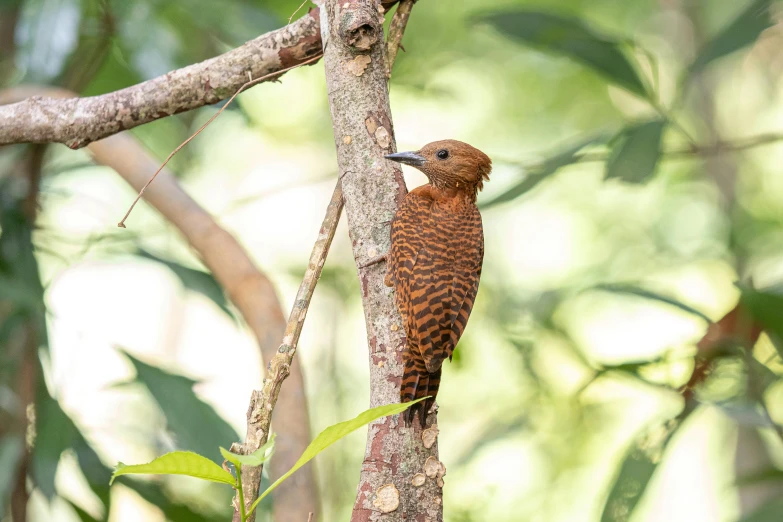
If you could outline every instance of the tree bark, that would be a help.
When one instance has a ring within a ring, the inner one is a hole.
[[[325,70],[340,175],[342,180],[345,208],[356,266],[388,251],[390,239],[389,222],[407,192],[401,170],[382,156],[396,150],[388,98],[381,4],[376,0],[324,0],[321,4],[321,32],[325,47]],[[436,522],[442,520],[442,493],[438,483],[440,474],[430,479],[425,472],[425,462],[431,468],[441,468],[437,458],[437,442],[425,449],[420,426],[404,427],[401,416],[382,418],[369,426],[365,456],[351,522],[415,520]],[[405,341],[401,319],[394,303],[392,291],[383,284],[385,264],[376,264],[359,270],[359,274],[369,347],[371,407],[398,402],[402,368],[401,356]],[[424,483],[417,487],[411,482],[417,473],[424,477]],[[430,423],[435,424],[437,415],[431,414]]]

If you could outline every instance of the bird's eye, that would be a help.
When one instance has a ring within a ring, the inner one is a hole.
[[[444,160],[448,158],[449,157],[449,153],[446,149],[442,149],[437,152],[437,157],[442,160]]]

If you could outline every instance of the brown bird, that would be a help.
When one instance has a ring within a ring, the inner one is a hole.
[[[408,343],[403,354],[404,370],[400,391],[401,403],[427,396],[431,397],[411,407],[408,411],[406,422],[410,425],[418,409],[422,428],[438,391],[443,360],[451,357],[468,321],[478,289],[484,250],[483,228],[480,213],[475,203],[477,195],[491,171],[491,159],[473,146],[454,140],[444,140],[431,143],[414,152],[404,152],[386,155],[387,159],[416,167],[429,178],[429,183],[415,189],[406,196],[391,224],[391,248],[387,258],[386,285],[395,287],[397,306],[402,317]]]

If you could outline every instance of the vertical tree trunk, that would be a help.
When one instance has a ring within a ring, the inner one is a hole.
[[[382,156],[396,150],[393,132],[387,87],[385,46],[383,39],[383,11],[379,0],[322,0],[321,29],[325,60],[325,71],[345,207],[354,256],[358,265],[389,250],[390,221],[406,192],[401,170]],[[442,492],[436,482],[441,480],[433,470],[439,469],[436,443],[425,449],[420,427],[405,428],[399,415],[372,423],[369,428],[365,455],[351,522],[365,522],[369,520],[435,522],[442,521]],[[405,341],[401,319],[394,303],[392,291],[384,285],[385,263],[359,268],[359,274],[369,347],[371,406],[398,402],[402,371],[401,356]],[[425,472],[425,462],[434,476],[430,479]]]

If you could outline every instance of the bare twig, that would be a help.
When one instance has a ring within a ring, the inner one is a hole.
[[[303,1],[299,6],[291,15],[288,20],[289,25],[290,23],[293,18],[304,6],[309,0],[303,0]]]
[[[119,228],[126,228],[124,223],[146,190],[160,172],[172,158],[176,154],[216,119],[233,101],[239,94],[248,88],[261,82],[265,81],[274,76],[277,76],[297,67],[313,63],[321,58],[321,54],[314,57],[299,64],[266,75],[256,79],[252,79],[241,86],[218,111],[193,134],[182,143],[174,150],[170,154],[158,169],[141,189],[124,216],[118,224]]]
[[[282,343],[274,357],[269,362],[262,390],[253,392],[247,416],[247,433],[245,443],[241,445],[236,445],[232,448],[242,453],[251,453],[267,441],[272,413],[276,405],[282,383],[288,376],[309,305],[328,253],[342,209],[342,185],[338,183],[334,191],[316,241],[304,276],[287,323]],[[256,467],[245,466],[242,471],[245,503],[249,507],[258,496],[262,470],[262,466]],[[234,514],[234,522],[240,522],[240,514],[236,508]],[[252,521],[253,514],[248,520]]]
[[[387,77],[391,77],[391,71],[397,55],[408,21],[413,5],[415,0],[401,0],[393,17],[389,29],[389,34],[387,40]]]

